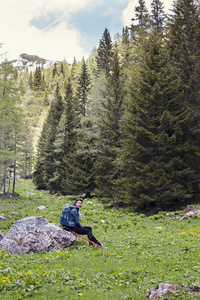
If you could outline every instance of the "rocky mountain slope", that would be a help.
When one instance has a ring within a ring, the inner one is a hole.
[[[51,60],[47,60],[39,57],[35,55],[30,55],[23,53],[16,59],[12,61],[13,66],[17,69],[19,73],[20,73],[27,70],[28,72],[35,71],[36,67],[39,67],[40,65],[41,70],[52,67],[56,62]]]

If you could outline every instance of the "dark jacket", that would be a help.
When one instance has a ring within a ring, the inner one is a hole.
[[[72,206],[72,208],[69,214],[68,218],[68,222],[71,228],[72,227],[77,226],[77,227],[81,227],[80,223],[79,222],[79,208],[76,206]]]

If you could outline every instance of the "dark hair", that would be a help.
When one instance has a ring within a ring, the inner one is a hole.
[[[75,204],[79,201],[83,202],[83,199],[81,198],[76,198],[73,204],[73,205],[77,205]]]

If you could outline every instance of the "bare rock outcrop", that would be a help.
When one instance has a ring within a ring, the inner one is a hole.
[[[58,226],[56,224],[50,223],[45,218],[41,217],[28,217],[21,220],[15,221],[13,225],[6,235],[0,241],[0,251],[4,250],[12,254],[19,254],[32,252],[36,253],[39,252],[50,251],[53,249],[62,249],[67,247],[73,244],[76,240],[76,236],[69,232],[62,229]]]

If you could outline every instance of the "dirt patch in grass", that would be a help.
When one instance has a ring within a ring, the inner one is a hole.
[[[18,193],[14,193],[14,196],[13,193],[0,193],[0,197],[6,197],[4,198],[8,197],[7,198],[13,197],[17,197],[20,195]]]

